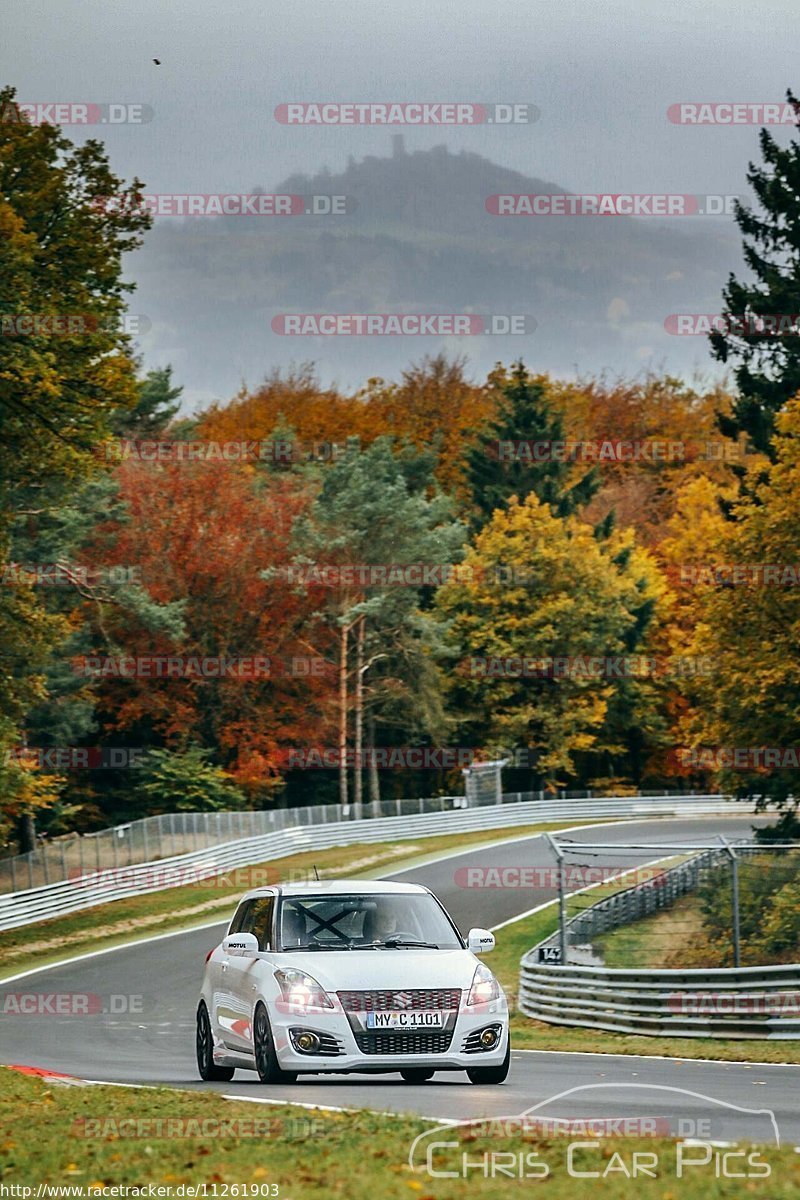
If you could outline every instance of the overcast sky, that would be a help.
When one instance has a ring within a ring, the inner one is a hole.
[[[343,169],[349,156],[389,153],[391,130],[384,127],[302,127],[281,125],[274,117],[276,105],[300,101],[467,101],[535,104],[542,114],[534,125],[403,128],[408,151],[445,142],[451,150],[474,149],[499,164],[579,192],[649,192],[746,194],[746,162],[758,158],[758,125],[690,127],[670,123],[666,109],[679,101],[781,102],[788,85],[800,90],[798,0],[505,0],[213,0],[5,0],[0,41],[0,80],[15,84],[20,101],[137,104],[150,106],[154,118],[147,123],[92,128],[108,145],[113,169],[126,180],[137,174],[151,193],[247,193],[258,185],[269,190],[292,172]],[[173,361],[187,385],[187,404],[235,390],[246,373],[259,375],[297,349],[273,344],[247,368],[230,349],[218,356],[219,378],[193,377],[192,330],[177,322],[154,329],[142,342],[147,366]],[[674,340],[663,334],[630,363],[635,370],[646,350],[673,366]],[[554,366],[544,334],[536,345],[544,367]],[[72,125],[64,131],[77,142],[88,134]],[[707,363],[707,347],[697,344],[695,359]],[[615,364],[590,361],[578,365],[601,369]]]
[[[103,130],[116,168],[125,176],[137,173],[153,191],[236,191],[273,185],[292,170],[343,167],[348,154],[386,153],[390,134],[383,128],[302,128],[281,126],[272,117],[276,105],[291,100],[430,100],[527,101],[542,109],[534,126],[406,129],[406,144],[410,150],[446,141],[451,149],[472,148],[507,166],[555,181],[573,190],[741,192],[744,163],[757,153],[757,128],[686,128],[668,123],[665,109],[676,100],[781,100],[788,84],[800,87],[798,0],[546,0],[258,0],[136,0],[5,0],[0,55],[0,77],[17,85],[20,99],[145,103],[155,110],[151,124]]]

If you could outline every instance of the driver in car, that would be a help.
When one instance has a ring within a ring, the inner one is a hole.
[[[364,924],[364,939],[368,942],[380,942],[398,932],[397,918],[393,907],[380,899],[373,910],[366,913]]]

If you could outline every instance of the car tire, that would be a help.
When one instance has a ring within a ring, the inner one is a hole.
[[[253,1025],[254,1053],[257,1073],[261,1082],[268,1084],[290,1084],[296,1081],[297,1073],[282,1070],[278,1063],[271,1027],[266,1008],[263,1003],[259,1002],[254,1012]]]
[[[196,1052],[198,1071],[200,1076],[204,1081],[227,1082],[233,1078],[235,1068],[216,1065],[213,1059],[213,1039],[209,1015],[205,1003],[201,1002],[197,1010],[196,1027]]]
[[[411,1084],[421,1084],[426,1082],[432,1078],[435,1072],[434,1069],[418,1068],[410,1068],[399,1071],[404,1082]]]
[[[510,1036],[509,1038],[505,1057],[500,1066],[468,1068],[467,1073],[468,1077],[473,1084],[494,1085],[503,1083],[508,1076],[510,1065]]]

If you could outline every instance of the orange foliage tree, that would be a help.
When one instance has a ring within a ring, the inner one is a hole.
[[[118,468],[119,490],[130,514],[127,522],[109,522],[98,531],[98,542],[106,545],[106,561],[138,565],[147,594],[160,605],[182,601],[183,635],[130,627],[130,617],[112,613],[107,623],[108,645],[97,651],[105,657],[98,707],[107,725],[144,744],[178,749],[194,743],[215,750],[218,761],[239,785],[256,791],[277,785],[283,749],[318,735],[330,716],[330,680],[320,647],[325,645],[324,630],[314,637],[313,656],[306,639],[311,630],[314,598],[291,591],[279,572],[265,580],[261,572],[286,563],[292,525],[310,499],[305,486],[292,475],[263,475],[251,469],[220,462],[149,464],[128,461]],[[218,677],[200,674],[193,660],[177,677],[116,677],[114,665],[122,645],[126,656],[176,656],[181,659],[269,660],[268,676],[263,663]]]

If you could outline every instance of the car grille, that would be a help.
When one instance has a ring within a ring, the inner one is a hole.
[[[458,1010],[461,998],[461,989],[410,989],[395,990],[341,991],[337,993],[343,1008],[346,1012],[361,1012],[410,1009],[419,1010]]]
[[[370,1032],[354,1034],[359,1050],[366,1055],[403,1055],[443,1053],[449,1049],[452,1039],[452,1031],[428,1030],[410,1032]]]

